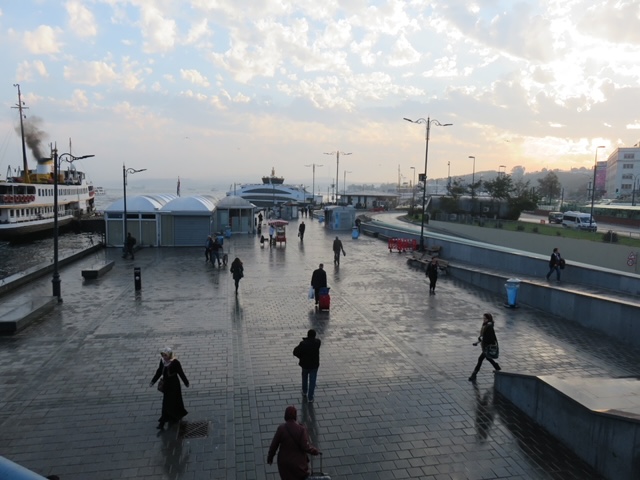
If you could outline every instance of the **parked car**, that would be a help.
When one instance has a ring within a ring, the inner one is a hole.
[[[562,224],[563,218],[563,213],[561,212],[549,212],[548,217],[548,223]]]

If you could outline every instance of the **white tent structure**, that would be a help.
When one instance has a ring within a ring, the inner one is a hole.
[[[216,204],[216,210],[214,215],[213,230],[217,232],[244,233],[254,233],[254,218],[256,206],[250,202],[238,196],[227,196]]]
[[[170,194],[158,194],[156,195],[140,195],[127,198],[127,230],[136,238],[138,245],[159,246],[159,212],[162,207],[178,196]],[[105,209],[106,246],[122,246],[124,241],[124,199],[119,199]]]
[[[204,246],[207,236],[213,231],[212,227],[215,209],[215,197],[204,195],[197,195],[188,197],[179,197],[172,200],[163,206],[160,211],[161,217],[160,244],[164,246]]]

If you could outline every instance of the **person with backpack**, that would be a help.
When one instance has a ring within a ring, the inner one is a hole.
[[[549,271],[546,276],[546,279],[549,280],[552,273],[555,269],[557,281],[560,282],[561,274],[560,270],[564,268],[565,262],[560,253],[558,248],[554,248],[549,261]]]

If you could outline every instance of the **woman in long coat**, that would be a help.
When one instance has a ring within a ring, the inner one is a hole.
[[[241,278],[243,278],[243,263],[237,256],[232,263],[230,268],[230,272],[233,276],[235,284],[235,290],[236,296],[238,293],[239,283]]]
[[[316,455],[320,454],[319,450],[311,444],[306,427],[297,422],[297,409],[293,406],[288,406],[285,411],[285,422],[279,426],[274,436],[269,449],[267,459],[267,463],[271,465],[277,450],[278,454],[277,464],[281,480],[304,480],[310,475],[309,466],[308,454]]]
[[[487,359],[497,372],[501,370],[500,365],[487,355],[487,351],[490,346],[494,346],[498,343],[494,328],[494,323],[492,315],[486,312],[483,316],[483,324],[481,328],[480,335],[478,338],[478,342],[473,343],[474,347],[480,343],[482,348],[482,352],[479,357],[475,368],[468,380],[474,382],[484,360]]]
[[[186,387],[189,388],[189,382],[183,371],[181,364],[174,355],[171,349],[167,347],[160,352],[161,358],[159,366],[155,374],[150,383],[152,387],[158,379],[162,377],[163,386],[162,393],[163,391],[162,414],[158,421],[157,429],[163,429],[166,422],[176,422],[188,414],[184,406],[179,378],[180,378]]]

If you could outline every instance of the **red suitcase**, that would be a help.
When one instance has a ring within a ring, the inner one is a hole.
[[[320,310],[329,310],[330,308],[330,299],[329,288],[321,288],[319,294],[319,306],[318,306]]]

